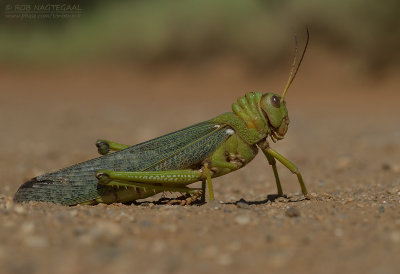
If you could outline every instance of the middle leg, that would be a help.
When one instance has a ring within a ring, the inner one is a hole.
[[[130,147],[129,145],[128,145],[117,143],[111,141],[100,139],[96,141],[96,146],[98,149],[98,153],[102,155],[106,155],[107,154],[111,151],[117,151]]]

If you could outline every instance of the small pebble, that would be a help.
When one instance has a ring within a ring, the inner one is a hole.
[[[279,197],[274,201],[284,203],[288,203],[288,199],[284,197]]]
[[[157,240],[153,243],[152,247],[152,251],[156,253],[160,253],[164,251],[165,250],[167,246],[164,241],[158,240]]]
[[[48,242],[45,238],[38,236],[32,236],[25,238],[24,242],[27,246],[35,248],[43,248],[48,246]]]
[[[232,264],[233,260],[231,256],[232,255],[226,254],[223,254],[219,255],[217,259],[217,263],[223,266],[227,266],[231,264]]]
[[[240,242],[236,241],[231,242],[228,246],[228,249],[231,251],[235,252],[240,250],[241,249],[241,245]]]
[[[162,227],[167,231],[171,232],[175,232],[179,229],[178,228],[175,224],[169,223],[171,224],[166,224]]]
[[[245,225],[249,223],[250,221],[250,217],[247,215],[240,215],[236,217],[235,217],[234,221],[238,224],[241,225]]]
[[[251,208],[250,205],[243,200],[242,199],[235,205],[239,208],[245,209],[249,209]]]
[[[334,230],[334,235],[337,237],[342,237],[343,235],[343,230],[339,228],[338,228]]]
[[[388,194],[396,195],[397,193],[399,196],[400,192],[400,188],[399,187],[395,187],[387,191]]]
[[[393,231],[390,236],[391,239],[393,243],[397,244],[400,243],[400,231]]]
[[[152,223],[148,220],[142,220],[140,223],[141,226],[144,227],[151,227],[152,225]]]
[[[291,256],[290,252],[286,251],[282,251],[278,252],[272,253],[269,259],[272,266],[276,268],[281,268],[287,265],[287,264],[290,260]]]
[[[295,207],[289,207],[286,211],[286,213],[285,211],[286,216],[291,217],[299,217],[301,214],[299,209]]]
[[[323,193],[320,195],[324,198],[331,199],[332,197],[333,196],[328,193]]]
[[[75,229],[75,233],[80,236],[80,242],[87,244],[91,244],[97,241],[102,241],[100,242],[108,241],[112,242],[119,238],[122,233],[120,226],[110,221],[99,221],[96,225],[92,227],[88,230],[82,227]]]
[[[221,208],[221,203],[222,202],[215,200],[211,202],[209,202],[205,205],[210,208],[212,208],[216,210],[220,210]]]
[[[307,245],[311,243],[311,237],[306,235],[307,236],[302,237],[301,240],[302,244],[303,244]]]
[[[268,243],[272,243],[273,241],[273,236],[271,234],[267,234],[265,237],[265,239]]]
[[[34,232],[35,228],[35,224],[32,222],[27,221],[23,223],[22,224],[20,228],[21,233],[25,236],[29,234],[32,234]]]
[[[19,214],[24,214],[26,211],[24,207],[20,205],[16,205],[14,208],[14,211]]]
[[[393,164],[395,165],[391,165],[393,166],[391,167],[393,172],[398,173],[400,172],[400,165],[398,164]]]

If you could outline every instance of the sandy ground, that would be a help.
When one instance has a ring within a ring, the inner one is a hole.
[[[394,274],[400,272],[400,126],[396,118],[400,115],[398,74],[394,73],[385,78],[367,78],[358,76],[356,67],[345,58],[317,53],[311,49],[298,77],[288,94],[288,106],[291,122],[286,138],[272,146],[298,165],[315,199],[302,201],[296,177],[280,165],[279,170],[287,198],[273,199],[276,189],[271,169],[261,153],[246,168],[214,180],[215,197],[219,202],[198,206],[168,206],[146,202],[139,205],[107,205],[66,207],[41,203],[13,204],[12,198],[19,185],[31,177],[97,156],[94,141],[99,138],[111,139],[122,143],[134,144],[215,116],[230,110],[230,104],[247,91],[281,90],[286,80],[287,70],[255,75],[230,60],[196,68],[175,67],[150,71],[112,65],[59,69],[2,69],[0,75],[0,175],[0,273],[9,273],[286,273],[349,273]]]

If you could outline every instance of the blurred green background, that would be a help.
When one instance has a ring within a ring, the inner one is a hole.
[[[102,61],[121,62],[138,65],[156,65],[180,62],[195,66],[213,59],[221,57],[238,58],[253,69],[273,67],[285,60],[292,51],[294,32],[300,39],[304,39],[306,24],[310,29],[312,46],[316,45],[346,54],[358,64],[361,72],[381,72],[400,64],[400,2],[396,0],[377,1],[365,0],[333,1],[300,0],[296,1],[272,0],[207,0],[195,1],[173,0],[91,1],[93,0],[71,1],[63,0],[60,4],[78,4],[82,12],[80,16],[68,19],[30,19],[12,18],[6,11],[8,5],[24,4],[33,5],[59,2],[39,0],[27,1],[15,1],[7,0],[2,2],[2,15],[0,21],[0,60],[3,66],[35,64],[46,65],[62,65]]]

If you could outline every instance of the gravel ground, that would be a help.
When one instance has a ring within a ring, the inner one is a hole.
[[[159,205],[156,197],[134,205],[63,206],[39,203],[13,204],[12,198],[19,185],[31,177],[97,156],[94,141],[99,138],[134,144],[215,116],[230,110],[230,104],[245,92],[255,90],[281,90],[286,78],[286,71],[266,76],[259,74],[255,76],[234,63],[224,62],[196,69],[178,67],[167,70],[146,71],[110,65],[103,69],[90,67],[68,69],[0,70],[0,116],[2,152],[0,156],[0,173],[3,179],[0,185],[0,273],[133,273],[349,273],[394,274],[400,272],[400,126],[396,119],[400,113],[398,73],[384,78],[363,78],[353,73],[355,68],[344,59],[323,54],[306,61],[287,98],[291,124],[286,138],[272,146],[298,165],[314,198],[310,200],[302,199],[296,178],[282,166],[278,167],[286,197],[275,199],[276,191],[272,171],[260,153],[246,168],[214,180],[215,202],[203,205],[183,206]]]

